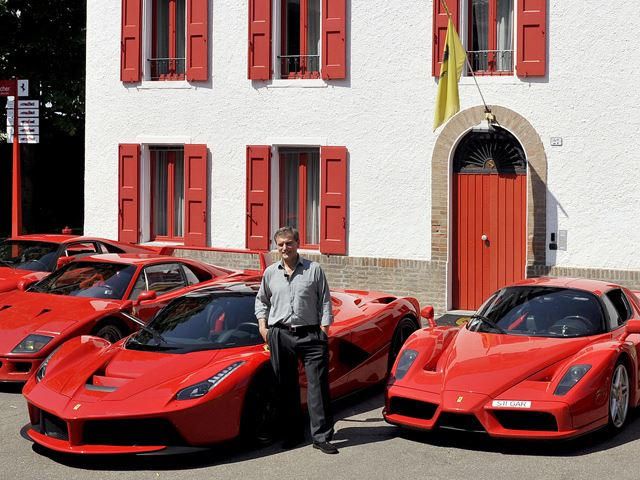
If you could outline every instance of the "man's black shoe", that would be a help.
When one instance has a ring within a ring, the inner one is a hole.
[[[339,450],[332,444],[327,441],[323,442],[315,442],[314,440],[313,444],[313,448],[321,450],[323,453],[330,454],[338,454]]]
[[[294,437],[286,438],[282,443],[282,448],[285,449],[290,449],[294,448],[304,442],[304,440],[305,440],[303,436],[296,436]]]

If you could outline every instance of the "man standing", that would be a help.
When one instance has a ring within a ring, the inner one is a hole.
[[[285,434],[284,448],[292,448],[304,440],[304,430],[300,400],[298,360],[303,362],[308,383],[307,398],[313,447],[329,454],[335,454],[339,451],[330,441],[333,435],[333,420],[330,408],[328,373],[328,331],[333,319],[330,295],[327,280],[319,264],[303,258],[298,254],[299,232],[291,227],[282,227],[273,235],[282,261],[271,265],[265,270],[260,288],[256,298],[255,311],[262,337],[269,345],[272,366],[278,380],[281,399],[279,404],[289,420],[284,424]]]

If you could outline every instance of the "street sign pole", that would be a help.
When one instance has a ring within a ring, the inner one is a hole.
[[[13,139],[13,152],[12,185],[12,236],[14,237],[21,234],[22,226],[22,207],[21,184],[21,168],[19,135],[18,110],[19,100],[18,102],[17,80],[16,84],[13,108],[14,113],[13,126],[14,124]]]

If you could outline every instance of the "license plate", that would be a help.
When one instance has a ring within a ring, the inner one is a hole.
[[[513,400],[494,400],[491,405],[496,408],[518,408],[527,409],[531,408],[531,401]]]

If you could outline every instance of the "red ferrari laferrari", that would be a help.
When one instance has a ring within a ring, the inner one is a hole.
[[[100,238],[65,235],[42,234],[38,235],[24,235],[6,239],[0,243],[0,293],[16,289],[19,281],[25,279],[29,281],[40,280],[59,267],[76,257],[94,254],[111,253],[150,253],[151,250],[135,245]]]
[[[213,266],[199,261],[147,253],[143,254],[102,254],[76,259],[38,282],[30,285],[26,280],[20,281],[20,289],[3,294],[0,298],[0,382],[24,382],[38,367],[44,358],[63,342],[75,336],[89,334],[115,341],[139,328],[125,314],[132,313],[147,321],[167,302],[205,282],[214,282],[228,278],[253,279],[261,277],[261,270],[236,271]]]
[[[114,344],[100,338],[85,336],[71,340],[49,355],[22,390],[28,402],[31,425],[28,435],[39,444],[57,451],[88,454],[140,453],[209,446],[242,435],[249,441],[267,443],[274,437],[278,419],[275,386],[267,349],[259,333],[253,307],[258,284],[243,282],[197,289],[171,302],[140,331]],[[329,337],[331,396],[335,398],[384,380],[402,343],[420,325],[417,300],[378,292],[332,291],[335,318]],[[305,381],[303,376],[301,383],[304,398]]]
[[[634,292],[619,286],[597,281],[553,278],[538,278],[524,281],[501,289],[489,297],[464,327],[436,327],[416,332],[403,346],[388,382],[384,418],[391,424],[422,430],[443,429],[483,432],[495,437],[516,437],[532,439],[557,439],[574,437],[607,426],[613,431],[623,428],[630,408],[637,406],[640,400],[638,350],[640,343],[640,301]]]

